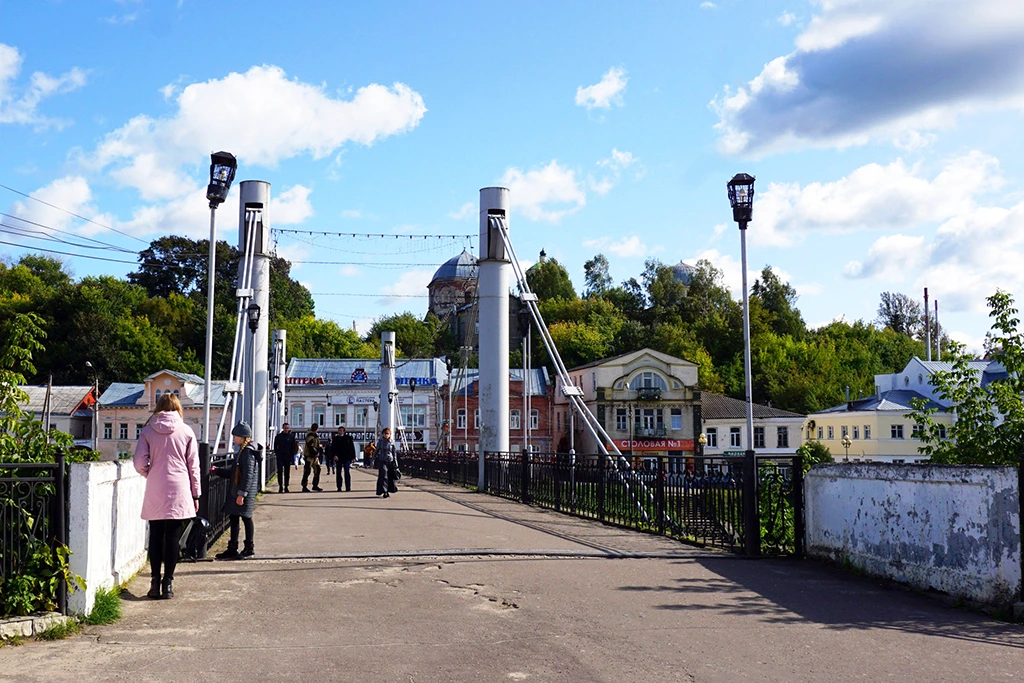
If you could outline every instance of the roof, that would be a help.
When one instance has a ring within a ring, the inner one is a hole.
[[[681,261],[677,264],[672,266],[673,276],[675,280],[685,285],[689,286],[692,282],[693,277],[696,272],[696,268]]]
[[[146,377],[147,380],[163,374],[168,374],[178,379],[183,382],[196,383],[201,385],[205,382],[204,378],[189,373],[185,373],[169,370],[161,370]]]
[[[944,406],[913,390],[892,390],[878,395],[852,400],[849,406],[846,402],[818,412],[821,413],[835,413],[851,411],[909,411],[914,410],[910,402],[914,399],[919,399],[926,402],[926,408],[943,410]]]
[[[460,254],[450,259],[440,266],[434,274],[430,283],[440,280],[459,278],[476,278],[478,272],[476,256],[465,249]]]
[[[285,378],[308,378],[323,379],[325,385],[355,385],[380,384],[380,358],[314,359],[292,358],[287,370]],[[433,357],[432,359],[396,359],[396,379],[409,378],[435,378],[438,384],[442,384],[447,374],[445,361]],[[365,378],[361,382],[356,374],[357,369],[365,372]]]
[[[145,383],[112,383],[101,396],[99,402],[101,406],[110,407],[116,406],[125,407],[136,407],[145,393]],[[211,406],[225,406],[224,381],[212,381],[210,402]],[[191,389],[186,395],[196,404],[204,404],[202,379],[200,377],[200,385]]]
[[[980,382],[983,387],[995,380],[1008,378],[1008,373],[1005,367],[1001,362],[994,360],[977,359],[979,360],[972,360],[967,363],[969,369],[981,374]],[[917,359],[930,375],[939,372],[950,372],[953,368],[953,362],[937,361],[926,361]]]
[[[547,394],[547,390],[550,385],[550,379],[546,367],[531,369],[530,373],[529,392],[531,396],[543,396]],[[479,370],[475,368],[468,368],[464,376],[460,378],[457,370],[453,370],[452,381],[452,394],[462,394],[468,382],[470,386],[469,394],[474,394],[472,386],[479,378]],[[509,376],[510,382],[523,382],[523,368],[514,368],[509,370]]]
[[[701,415],[703,419],[746,419],[746,402],[736,399],[708,392],[701,391]],[[755,419],[789,418],[805,418],[802,414],[753,403],[753,415]]]
[[[82,386],[52,386],[50,394],[50,406],[51,414],[60,415],[71,415],[85,402],[91,404],[91,399],[87,399],[93,387],[90,385]],[[33,412],[41,415],[44,411],[47,389],[47,385],[27,385],[18,387],[29,396],[29,401],[20,405],[25,412]]]
[[[569,372],[605,365],[629,356],[639,356],[646,353],[667,363],[678,362],[695,365],[693,362],[686,359],[677,357],[647,347],[641,349],[597,360],[568,369]]]

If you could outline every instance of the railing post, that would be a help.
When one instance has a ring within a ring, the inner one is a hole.
[[[209,521],[211,517],[210,512],[210,472],[211,460],[210,445],[204,442],[199,444],[200,478],[200,502],[198,515]]]
[[[798,455],[793,460],[793,472],[792,477],[794,520],[794,554],[797,559],[803,559],[805,554],[804,497],[803,457]]]
[[[54,529],[56,542],[67,547],[68,543],[67,526],[66,521],[67,517],[66,462],[62,451],[57,457],[54,473],[55,492],[54,509]],[[67,614],[67,586],[63,571],[61,572],[57,589],[57,598],[58,608],[61,614]]]
[[[665,480],[666,474],[664,457],[658,455],[657,462],[656,483],[655,488],[656,492],[655,501],[657,520],[656,527],[659,534],[664,534],[665,530],[665,519],[666,515],[665,504]]]
[[[745,552],[748,557],[755,557],[760,555],[760,528],[759,509],[757,497],[758,493],[758,475],[755,450],[745,450],[744,465],[743,492],[744,538]]]
[[[446,458],[447,458],[447,482],[450,486],[453,482],[453,475],[452,471],[453,465],[453,455],[451,451],[448,451]]]
[[[556,511],[561,511],[561,487],[560,464],[561,457],[556,452],[552,463],[554,490],[554,503]]]
[[[598,515],[599,520],[604,521],[606,517],[605,503],[607,478],[607,461],[601,458],[600,463],[600,479],[598,483],[597,497]]]
[[[530,501],[530,472],[529,451],[524,448],[522,452],[521,465],[521,502],[528,504]]]

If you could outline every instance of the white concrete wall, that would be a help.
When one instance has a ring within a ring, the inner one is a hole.
[[[1021,573],[1018,487],[1016,468],[877,464],[873,463],[835,464],[816,465],[805,478],[807,555],[848,564],[871,575],[889,578],[922,589],[932,589],[986,604],[1004,606],[1019,600],[1018,590]]]
[[[69,596],[69,611],[78,614],[87,614],[92,610],[97,589],[110,587],[124,582],[141,569],[146,561],[146,546],[147,524],[139,517],[146,482],[134,469],[130,461],[74,463],[70,468],[69,496],[69,544],[71,552],[70,569],[86,581],[86,591],[78,590]]]

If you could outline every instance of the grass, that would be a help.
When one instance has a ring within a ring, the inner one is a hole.
[[[81,632],[81,625],[77,619],[70,618],[48,628],[35,636],[40,640],[50,641],[63,639]]]
[[[93,609],[88,616],[84,618],[84,623],[92,625],[110,624],[121,618],[121,586],[115,586],[108,589],[100,589],[97,591]]]

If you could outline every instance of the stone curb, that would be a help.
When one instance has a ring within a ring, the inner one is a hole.
[[[0,640],[18,637],[33,637],[39,635],[51,627],[68,622],[71,618],[54,612],[21,617],[16,617],[0,620]]]

